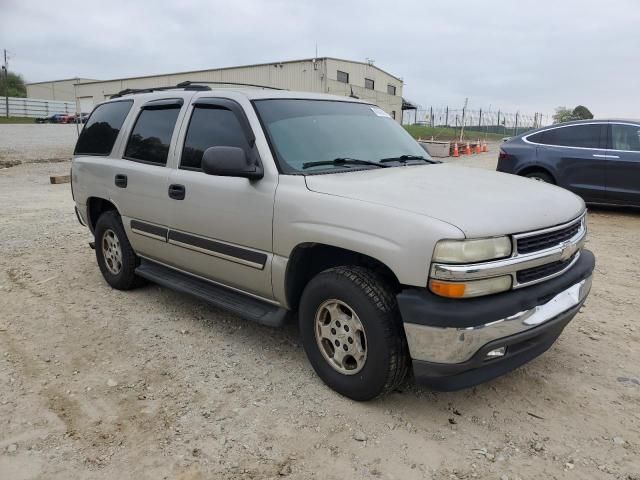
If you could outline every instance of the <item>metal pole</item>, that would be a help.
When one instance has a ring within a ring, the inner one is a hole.
[[[497,126],[496,133],[499,133],[500,121],[500,112],[501,114],[500,110],[498,110],[497,119]]]
[[[9,110],[8,89],[8,70],[7,55],[7,51],[8,50],[4,49],[4,68],[5,90],[5,110],[6,116],[8,119],[9,115]]]
[[[515,134],[517,137],[518,133],[518,118],[519,112],[516,112],[515,121]]]
[[[480,108],[479,113],[479,117],[478,130],[481,131],[482,119],[482,108]]]
[[[462,142],[464,132],[465,120],[465,116],[466,110],[468,103],[468,98],[465,98],[465,101],[462,113],[461,128],[460,136],[459,141]]]
[[[431,105],[430,110],[430,121],[431,127],[435,126],[433,124],[433,108]]]
[[[447,105],[446,110],[445,123],[446,124],[444,125],[448,127],[448,121],[449,113],[449,109]]]

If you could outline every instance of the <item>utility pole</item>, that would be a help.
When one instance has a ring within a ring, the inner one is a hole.
[[[5,96],[5,110],[6,116],[8,119],[9,115],[9,111],[8,90],[8,70],[7,55],[7,51],[8,50],[4,49],[4,63],[2,69],[3,67],[4,72]]]

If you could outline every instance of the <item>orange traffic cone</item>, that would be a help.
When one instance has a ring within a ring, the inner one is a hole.
[[[466,145],[464,152],[465,155],[467,155],[471,154],[471,150],[469,142],[467,142]]]
[[[455,143],[453,148],[453,152],[452,157],[459,157],[459,148],[457,143]]]
[[[482,144],[482,152],[488,152],[488,147],[486,142],[485,140]]]
[[[482,150],[481,149],[481,144],[479,139],[475,147],[475,152],[476,154],[480,154]]]

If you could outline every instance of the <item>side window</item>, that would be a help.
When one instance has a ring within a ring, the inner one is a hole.
[[[587,125],[580,125],[558,128],[546,131],[544,137],[544,144],[572,147],[595,148],[600,148],[600,140],[601,124],[589,124]]]
[[[390,95],[396,95],[396,87],[393,85],[387,85],[387,93]]]
[[[100,105],[93,111],[89,119],[85,125],[78,139],[74,153],[76,155],[93,155],[108,156],[111,152],[118,135],[126,117],[133,104],[132,100],[112,102]]]
[[[640,126],[624,124],[616,124],[614,122],[611,126],[611,148],[615,150],[632,151],[640,152]]]
[[[164,108],[142,109],[136,121],[125,150],[124,158],[132,160],[145,162],[160,165],[166,165],[171,139],[180,109],[178,105],[174,105],[169,108]]]
[[[532,135],[527,136],[527,140],[533,143],[538,143],[542,144],[547,142],[544,141],[547,132],[543,131]]]
[[[197,170],[201,169],[202,156],[207,148],[215,146],[230,146],[243,148],[248,153],[250,148],[243,129],[238,119],[234,113],[227,109],[196,106],[193,111],[186,135],[180,165],[181,169]]]
[[[374,89],[374,84],[375,86],[374,80],[366,78],[365,79],[365,89],[375,90]]]

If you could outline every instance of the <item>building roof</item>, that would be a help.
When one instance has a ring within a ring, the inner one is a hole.
[[[25,83],[26,86],[30,85],[34,85],[50,83],[58,82],[73,81],[78,81],[78,83],[82,83],[99,82],[100,80],[85,78],[78,77],[74,77],[72,78],[60,79],[44,81],[36,82],[31,82]],[[86,80],[88,82],[83,82]]]
[[[87,84],[100,83],[110,81],[119,81],[132,80],[165,76],[170,75],[180,75],[202,73],[213,71],[229,70],[234,69],[283,64],[305,62],[309,62],[315,60],[323,60],[327,59],[365,65],[369,65],[387,75],[397,80],[402,83],[404,81],[396,76],[391,74],[375,65],[369,63],[332,57],[319,57],[317,58],[310,58],[281,61],[243,65],[187,71],[166,73],[138,76],[115,78],[107,80],[94,80],[79,82],[83,84]],[[48,82],[40,82],[44,84]]]

